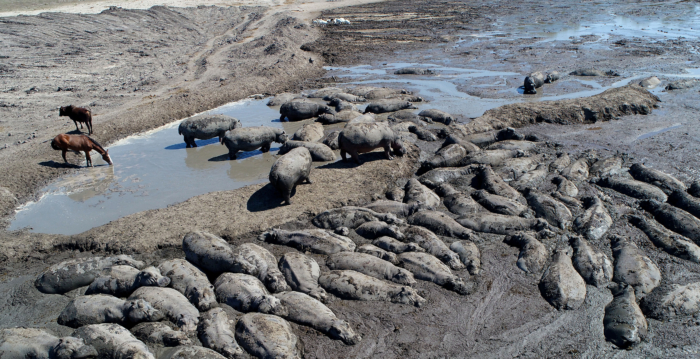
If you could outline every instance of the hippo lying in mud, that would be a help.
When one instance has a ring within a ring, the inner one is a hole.
[[[312,183],[309,177],[312,164],[312,159],[309,150],[304,147],[296,147],[276,160],[271,169],[269,176],[270,183],[281,193],[287,205],[291,205],[290,197],[297,184],[305,181],[310,184]]]
[[[259,127],[254,127],[240,128],[226,132],[225,136],[221,140],[222,145],[226,145],[229,150],[229,159],[233,160],[237,158],[237,152],[242,151],[253,151],[259,149],[264,153],[269,151],[272,142],[283,143],[287,142],[287,136],[283,129],[264,126]]]
[[[536,88],[540,87],[544,84],[545,78],[544,74],[540,72],[535,72],[530,74],[525,78],[524,83],[524,94],[537,94]]]
[[[316,117],[323,113],[333,113],[333,110],[329,107],[325,105],[320,105],[316,103],[300,101],[291,101],[282,105],[280,109],[280,121],[284,121],[285,118],[291,121],[298,121],[311,118]]]
[[[399,141],[397,136],[394,132],[388,125],[379,123],[362,123],[347,125],[339,134],[338,141],[342,159],[346,162],[346,153],[349,153],[355,162],[359,164],[361,163],[358,156],[359,153],[369,152],[377,148],[383,147],[387,159],[393,160],[390,149],[393,149],[395,154],[402,155],[406,153],[405,149]]]
[[[96,358],[98,354],[94,347],[85,344],[82,339],[74,337],[67,337],[59,338],[41,329],[33,328],[25,328],[20,328],[0,329],[0,355],[4,358],[31,358],[42,359],[46,358],[57,359],[83,359]]]
[[[224,115],[200,115],[183,120],[178,127],[178,133],[183,136],[187,148],[196,147],[195,139],[205,140],[218,137],[220,142],[227,131],[242,127],[241,123],[238,119]]]
[[[367,113],[372,113],[379,114],[389,112],[393,112],[405,109],[418,109],[413,104],[405,100],[393,99],[387,100],[382,100],[374,102],[368,104],[364,112]]]

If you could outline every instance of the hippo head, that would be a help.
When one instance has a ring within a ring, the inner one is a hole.
[[[276,242],[277,238],[278,238],[278,234],[276,229],[274,229],[269,231],[265,232],[258,236],[258,240],[265,242],[273,243]]]
[[[339,227],[334,230],[334,233],[343,236],[348,236],[350,232],[348,228],[346,227]]]
[[[290,290],[290,289],[282,274],[278,272],[276,275],[273,275],[268,272],[268,274],[265,279],[265,283],[266,287],[270,288],[272,292],[276,293]]]
[[[288,315],[288,310],[281,302],[278,298],[270,295],[264,295],[258,300],[257,307],[257,311],[264,314],[270,314],[284,317]]]
[[[49,355],[51,358],[62,359],[83,359],[96,358],[98,354],[95,348],[90,345],[86,345],[83,339],[74,337],[65,337],[60,339],[57,345],[52,348]]]
[[[403,220],[399,219],[395,214],[391,213],[386,213],[383,219],[383,221],[389,224],[395,224],[399,225],[403,224]]]
[[[342,341],[347,345],[353,345],[357,344],[361,340],[361,336],[355,333],[351,327],[348,322],[341,320],[333,320],[330,327],[329,331],[329,335],[331,338],[338,339]]]
[[[499,131],[496,136],[498,141],[511,140],[523,140],[524,136],[516,131],[514,128],[509,127]]]
[[[146,268],[137,274],[136,278],[136,282],[143,286],[154,286],[165,287],[169,285],[171,281],[170,278],[163,276],[157,268],[151,266]]]
[[[275,142],[284,144],[285,143],[287,142],[288,138],[287,134],[283,131],[281,131],[281,133],[276,134],[276,137]]]
[[[536,87],[534,79],[529,76],[525,78],[524,83],[524,94],[537,94]]]
[[[391,146],[395,155],[402,156],[406,154],[407,152],[405,148],[400,140],[396,140],[391,143]]]
[[[212,304],[216,303],[215,291],[214,286],[210,285],[202,289],[198,287],[193,287],[188,296],[188,300],[200,310],[205,311],[211,309]]]
[[[406,105],[405,105],[404,109],[419,109],[411,103],[412,102],[406,101]]]
[[[186,333],[191,333],[197,331],[198,321],[198,317],[188,316],[183,313],[182,312],[177,319],[175,324],[180,328],[180,330]]]
[[[146,301],[142,299],[136,299],[134,300],[130,300],[125,303],[126,308],[124,312],[125,312],[125,316],[129,322],[136,323],[145,322],[143,321],[149,322],[158,321],[164,318],[164,313],[154,308],[151,304]]]

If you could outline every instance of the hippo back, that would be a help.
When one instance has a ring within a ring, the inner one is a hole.
[[[204,116],[198,116],[187,119],[181,122],[178,130],[179,134],[192,136],[199,139],[208,139],[223,136],[226,131],[242,127],[242,126],[239,120],[230,116],[222,115],[208,115]]]
[[[258,127],[251,127],[237,128],[233,130],[227,131],[222,141],[229,149],[234,148],[241,150],[254,150],[261,147],[264,144],[274,142],[280,134],[284,134],[284,130],[265,126],[260,126]]]
[[[347,146],[372,147],[378,147],[385,143],[393,143],[396,139],[396,135],[392,129],[387,125],[383,123],[359,123],[355,124],[349,124],[339,133],[338,141],[340,148],[347,148]]]

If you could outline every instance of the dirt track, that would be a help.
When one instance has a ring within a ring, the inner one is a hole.
[[[549,44],[540,42],[542,34],[533,34],[533,23],[549,31],[562,24],[575,24],[584,12],[593,20],[605,18],[610,11],[631,16],[683,17],[687,3],[665,4],[663,8],[647,4],[514,3],[425,1],[413,3],[408,13],[405,2],[393,1],[327,11],[321,16],[350,18],[353,26],[314,28],[281,14],[265,18],[263,8],[114,10],[98,15],[54,15],[0,19],[0,55],[9,57],[0,66],[1,135],[12,134],[9,147],[0,152],[1,208],[6,219],[17,203],[28,200],[43,183],[74,169],[63,167],[45,142],[57,133],[75,129],[64,118],[58,119],[56,107],[67,102],[90,106],[95,114],[97,140],[109,142],[251,94],[309,88],[344,79],[318,78],[324,72],[321,66],[392,62],[442,62],[457,66],[527,73],[534,70],[572,70],[578,67],[613,68],[627,77],[638,72],[677,73],[700,60],[697,40],[613,37],[603,41],[609,50],[590,45],[601,39],[581,37]],[[305,358],[354,357],[695,357],[699,327],[694,319],[672,322],[650,320],[651,336],[633,351],[617,350],[602,337],[602,310],[612,297],[608,290],[589,287],[586,301],[580,310],[558,312],[542,299],[537,288],[539,277],[524,274],[514,265],[519,250],[503,245],[501,237],[485,235],[480,245],[484,275],[474,278],[478,291],[466,298],[421,281],[417,286],[430,303],[424,310],[392,304],[336,300],[328,306],[340,317],[350,321],[366,340],[351,348],[302,326],[293,326],[305,345]],[[254,239],[258,232],[271,226],[302,227],[313,213],[342,204],[367,202],[410,173],[417,159],[415,154],[386,165],[384,160],[370,162],[357,169],[353,166],[324,169],[321,179],[297,189],[295,207],[281,207],[259,212],[249,204],[256,195],[272,207],[267,186],[255,186],[231,192],[206,194],[163,209],[139,213],[71,237],[18,232],[1,234],[1,276],[14,279],[3,284],[7,289],[0,310],[4,325],[26,325],[26,317],[66,335],[69,331],[51,322],[68,298],[42,298],[31,285],[32,277],[48,264],[92,250],[96,253],[139,252],[148,262],[179,255],[176,248],[183,233],[194,228],[210,230],[236,244]],[[545,153],[597,150],[603,157],[619,152],[668,172],[688,182],[698,177],[697,88],[668,95],[652,115],[623,116],[619,121],[565,126],[543,123],[522,128],[522,132],[542,135],[553,144]],[[656,249],[639,230],[619,223],[610,232],[631,237],[662,269],[662,277],[675,283],[699,281],[700,269]],[[460,87],[471,95],[495,98],[509,95],[478,83],[465,83]],[[618,216],[634,209],[634,204],[610,192],[613,213]],[[562,81],[547,90],[558,94],[587,89],[585,84]],[[469,43],[468,47],[453,47],[461,37],[479,32],[501,34]],[[679,122],[683,127],[640,142],[638,137]],[[500,120],[523,108],[515,106],[490,113]],[[288,247],[265,245],[279,257]],[[522,77],[508,79],[507,87],[519,87]]]

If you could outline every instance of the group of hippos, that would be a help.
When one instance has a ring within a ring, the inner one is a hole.
[[[259,150],[265,153],[269,151],[273,142],[282,144],[278,154],[283,155],[274,162],[269,175],[270,182],[281,194],[286,204],[291,204],[290,196],[296,185],[305,181],[310,183],[309,177],[313,161],[333,161],[336,157],[334,150],[340,150],[341,158],[345,161],[348,155],[357,163],[361,163],[359,155],[380,148],[384,150],[387,159],[393,159],[392,153],[402,156],[406,151],[394,125],[400,125],[401,129],[407,130],[406,124],[411,125],[413,130],[428,135],[433,135],[425,129],[416,129],[416,125],[424,125],[428,120],[451,124],[453,117],[442,111],[434,109],[422,111],[418,114],[400,111],[417,108],[412,104],[423,99],[404,90],[370,87],[359,87],[351,89],[327,88],[315,91],[306,97],[295,94],[280,94],[267,103],[271,106],[280,106],[280,120],[299,121],[316,118],[314,122],[305,124],[289,138],[284,130],[267,126],[243,127],[238,119],[224,115],[198,115],[182,121],[177,132],[182,135],[187,148],[196,147],[195,139],[209,139],[218,137],[220,143],[228,148],[230,160],[236,159],[238,152]],[[344,129],[325,133],[324,125],[344,124]],[[377,115],[393,113],[392,121],[377,121]],[[367,102],[364,112],[359,112],[356,103]]]
[[[0,358],[3,350],[12,357],[63,358],[234,358],[245,352],[257,358],[300,358],[299,340],[288,322],[307,326],[349,346],[360,342],[363,335],[324,304],[332,300],[379,301],[422,307],[431,303],[412,287],[419,280],[435,283],[435,289],[468,295],[479,289],[473,277],[483,275],[479,245],[495,239],[520,250],[514,264],[524,274],[538,279],[541,297],[558,310],[576,310],[585,304],[587,285],[610,291],[613,298],[605,307],[601,323],[606,340],[623,349],[640,344],[650,330],[646,317],[662,320],[700,315],[700,283],[678,284],[663,280],[660,270],[646,252],[618,229],[629,226],[639,229],[657,249],[684,261],[700,264],[700,182],[689,185],[668,174],[617,155],[604,157],[592,150],[574,155],[558,151],[558,146],[535,135],[525,135],[512,128],[474,134],[462,133],[453,115],[435,109],[415,113],[413,103],[422,99],[404,90],[369,87],[319,89],[309,95],[281,94],[270,100],[269,105],[280,106],[280,118],[295,121],[316,118],[288,139],[283,130],[264,126],[245,128],[234,118],[219,115],[194,117],[183,121],[178,129],[188,147],[195,146],[194,140],[218,137],[234,160],[238,151],[269,150],[272,142],[283,143],[269,178],[288,204],[294,186],[308,180],[312,161],[335,160],[334,149],[360,163],[360,154],[382,147],[387,158],[419,150],[408,142],[443,141],[439,149],[420,164],[415,176],[386,192],[386,199],[328,210],[309,220],[307,229],[270,229],[258,236],[258,242],[290,247],[279,259],[263,246],[251,242],[233,246],[211,232],[190,232],[182,240],[182,257],[149,266],[129,256],[98,257],[70,260],[52,266],[38,277],[34,285],[44,294],[61,294],[87,286],[85,293],[74,298],[58,316],[58,323],[76,329],[71,336],[60,338],[40,328],[13,328],[0,330]],[[323,124],[345,123],[344,129],[325,133]],[[358,102],[369,102],[363,114],[356,110]],[[622,202],[629,211],[620,213],[617,204]]]

